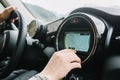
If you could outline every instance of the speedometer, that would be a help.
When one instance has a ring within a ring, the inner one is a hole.
[[[35,20],[31,21],[31,22],[28,26],[28,33],[30,37],[34,37],[37,31],[38,24],[37,24],[36,20]]]
[[[46,34],[46,29],[47,31],[46,26],[44,26],[42,22],[40,20],[36,19],[34,20],[32,20],[30,24],[28,26],[28,32],[29,36],[35,39],[38,39],[42,41],[42,38],[43,40]]]

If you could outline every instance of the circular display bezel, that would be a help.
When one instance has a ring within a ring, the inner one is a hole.
[[[96,25],[95,25],[93,20],[87,15],[82,13],[77,13],[73,14],[67,17],[62,23],[59,27],[56,37],[56,46],[57,50],[67,49],[65,48],[65,44],[64,37],[65,39],[65,34],[71,32],[75,33],[86,32],[90,34],[90,39],[89,48],[87,52],[77,51],[77,55],[81,58],[82,62],[83,63],[87,61],[90,57],[91,56],[95,53],[97,47],[98,37],[97,38],[98,34],[97,29],[96,30]]]

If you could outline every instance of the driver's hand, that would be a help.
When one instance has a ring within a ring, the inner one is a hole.
[[[6,8],[0,13],[0,22],[5,21],[7,19],[9,19],[7,18],[11,15],[10,14],[12,11],[18,9],[15,7],[10,6]]]
[[[81,68],[81,61],[79,57],[75,54],[77,52],[75,50],[67,49],[63,50],[62,50],[54,53],[50,60],[42,72],[38,74],[39,76],[43,77],[47,77],[48,79],[49,80],[59,80],[66,76],[71,69],[76,68]]]

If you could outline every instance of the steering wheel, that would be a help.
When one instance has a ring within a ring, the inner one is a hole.
[[[0,43],[0,47],[3,49],[0,49],[0,52],[3,52],[4,50],[3,48],[7,47],[9,45],[12,46],[9,44],[13,44],[12,43],[8,43],[11,41],[6,41],[7,37],[6,35],[8,34],[9,36],[9,40],[13,40],[12,42],[15,42],[15,47],[13,47],[13,51],[9,53],[12,53],[9,60],[8,61],[2,68],[0,71],[0,79],[2,79],[6,77],[14,70],[15,70],[15,67],[16,69],[18,63],[21,58],[22,53],[23,49],[24,49],[26,36],[27,32],[27,28],[25,24],[25,22],[23,18],[23,17],[20,12],[16,11],[12,11],[14,12],[11,12],[10,18],[9,17],[7,21],[6,19],[6,24],[7,24],[11,25],[12,29],[13,30],[5,30],[3,35],[2,33],[2,37],[0,37],[2,42]],[[18,23],[19,21],[18,26],[15,26],[10,20],[11,17],[12,19],[15,13],[16,14],[18,18]],[[14,40],[13,36],[15,34],[17,34],[18,32],[17,38],[16,36],[16,40]],[[0,58],[1,56],[1,55],[5,55],[6,58],[8,54],[2,53],[0,53]],[[17,33],[12,33],[15,31],[17,31]],[[1,60],[0,64],[4,61],[2,60]],[[20,28],[17,30],[15,29]],[[4,39],[3,37],[4,35]],[[5,45],[6,43],[7,45]]]

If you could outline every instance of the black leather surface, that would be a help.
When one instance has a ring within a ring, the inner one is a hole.
[[[36,71],[34,70],[29,71],[25,70],[20,69],[22,70],[13,71],[7,78],[1,80],[27,80],[39,72]]]

